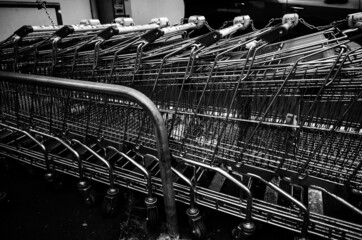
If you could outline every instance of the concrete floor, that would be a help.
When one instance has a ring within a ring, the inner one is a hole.
[[[148,240],[160,238],[165,230],[164,222],[157,230],[147,228],[143,206],[144,195],[121,189],[121,196],[120,209],[114,218],[106,218],[101,214],[100,204],[106,190],[105,186],[100,184],[94,184],[97,193],[98,201],[94,207],[85,207],[76,187],[77,178],[64,176],[64,184],[59,190],[45,183],[43,177],[44,171],[16,163],[14,164],[0,164],[0,190],[7,193],[6,201],[0,202],[0,239],[9,240],[17,239],[52,240],[62,239],[83,240],[120,240],[131,239]],[[208,209],[201,209],[208,230],[206,240],[232,239],[231,231],[242,220]],[[293,239],[295,234],[266,225],[257,224],[257,231],[251,239],[274,240]],[[185,212],[187,206],[179,203],[178,211],[181,239],[191,239],[190,233]],[[158,199],[161,205],[159,209],[161,220],[165,218],[162,214],[162,199]],[[133,207],[130,215],[130,203]]]

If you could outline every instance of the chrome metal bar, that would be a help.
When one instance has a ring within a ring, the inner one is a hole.
[[[80,141],[76,139],[72,139],[72,142],[74,142],[80,145],[86,149],[88,151],[94,156],[107,166],[108,170],[109,170],[108,175],[109,173],[109,178],[110,188],[114,188],[114,179],[113,168],[111,164],[98,154],[86,145],[81,142]]]
[[[183,161],[190,164],[198,166],[204,168],[212,170],[219,173],[227,178],[237,185],[246,195],[247,197],[246,202],[247,200],[246,212],[246,216],[245,221],[251,223],[252,221],[252,216],[251,218],[252,210],[252,203],[253,199],[251,191],[244,185],[239,181],[236,179],[226,171],[218,167],[200,162],[185,158],[179,158]]]
[[[303,237],[307,237],[308,233],[308,227],[310,220],[309,211],[306,206],[299,201],[294,198],[286,192],[284,191],[279,187],[268,181],[267,181],[258,175],[250,173],[246,173],[246,177],[247,176],[258,179],[259,180],[268,186],[272,189],[277,192],[290,201],[295,204],[304,212],[303,216],[304,220],[302,227],[301,233]],[[236,173],[237,174],[239,175],[240,174]]]
[[[47,171],[51,171],[50,166],[49,160],[48,157],[48,152],[44,145],[41,143],[35,138],[30,134],[27,131],[10,126],[2,123],[0,123],[0,126],[7,128],[14,131],[20,132],[22,133],[28,137],[38,145],[42,150],[43,151],[46,168]]]
[[[58,142],[68,149],[73,155],[75,159],[78,164],[78,168],[79,172],[80,181],[83,181],[84,179],[84,175],[82,161],[77,151],[74,150],[71,146],[61,139],[55,136],[38,131],[33,129],[29,129],[30,132],[56,140]]]
[[[325,189],[321,187],[315,185],[311,185],[310,187],[315,189],[320,190],[326,194],[333,198],[347,207],[357,214],[361,217],[362,217],[362,211],[360,210],[356,207],[351,204],[342,198],[332,193],[331,193]]]
[[[107,146],[106,148],[110,150],[114,151],[120,155],[125,158],[130,162],[136,167],[142,171],[144,175],[147,180],[147,183],[148,197],[152,197],[152,180],[151,176],[147,170],[142,165],[138,163],[133,159],[126,154],[116,149],[115,147],[111,146]]]

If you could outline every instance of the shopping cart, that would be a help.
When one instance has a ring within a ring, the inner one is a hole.
[[[244,219],[234,232],[235,237],[250,236],[255,229],[254,220],[271,224],[299,233],[302,238],[306,238],[311,234],[331,239],[361,239],[361,211],[337,195],[348,197],[352,203],[360,203],[361,181],[361,158],[359,149],[361,141],[361,113],[361,85],[359,81],[361,73],[361,48],[356,41],[360,37],[357,29],[341,31],[336,28],[272,44],[297,23],[298,17],[294,14],[285,16],[282,24],[236,37],[223,39],[221,30],[196,38],[167,41],[163,38],[148,42],[139,39],[125,44],[118,50],[110,50],[114,45],[104,49],[83,51],[78,54],[63,54],[58,59],[53,72],[58,76],[70,76],[87,80],[131,86],[148,95],[158,107],[167,125],[169,143],[174,163],[173,171],[180,173],[174,176],[175,200],[191,205],[187,213],[192,224],[196,237],[202,238],[207,233],[196,205],[208,207]],[[92,100],[86,95],[75,95],[70,110],[59,119],[57,129],[84,137],[82,143],[98,150],[100,158],[110,152],[126,160],[127,156],[134,159],[146,168],[140,173],[134,169],[134,164],[110,165],[119,167],[120,174],[114,168],[116,184],[143,192],[162,195],[160,175],[157,158],[149,154],[157,148],[149,133],[151,126],[144,113],[133,108],[132,104],[124,102],[122,111],[112,109],[114,102],[105,102],[103,98]],[[84,166],[77,166],[93,179],[109,183],[109,170],[84,162]],[[9,125],[15,128],[19,113],[15,112],[18,97],[3,97],[14,104],[7,112]],[[342,211],[349,209],[348,216],[340,216],[326,207],[339,201]],[[56,121],[47,116],[36,125],[48,124],[44,128],[46,132],[54,128]],[[31,162],[33,158],[44,168],[45,156],[39,155],[29,157],[23,161]],[[67,172],[70,167],[65,164],[58,164],[56,170]],[[124,117],[122,121],[113,121],[113,113]],[[119,144],[119,153],[106,146]],[[40,100],[46,105],[52,105],[51,98]],[[153,176],[152,180],[145,181],[146,172]],[[14,143],[10,142],[2,147],[6,149]],[[151,186],[155,189],[145,191],[145,186]]]
[[[134,25],[131,19],[118,18],[115,23],[107,24],[99,24],[99,21],[91,20],[82,20],[80,24],[76,25],[54,26],[31,26],[25,25],[17,30],[12,36],[0,43],[0,48],[2,52],[1,65],[3,70],[46,75],[52,75],[54,66],[57,62],[57,55],[63,53],[76,52],[87,44],[90,45],[100,41],[99,40],[107,37],[108,31],[104,33],[100,34],[103,30],[110,28],[123,33],[119,40],[125,40],[135,36],[134,32],[140,32],[160,27],[169,26],[168,18],[156,18],[152,19],[150,24],[140,25]]]
[[[1,111],[1,154],[46,170],[45,179],[50,183],[57,181],[57,173],[62,172],[79,178],[78,186],[86,204],[93,204],[94,196],[89,180],[96,180],[109,185],[103,204],[104,213],[108,215],[114,214],[116,210],[119,189],[115,186],[121,182],[125,185],[130,184],[139,191],[148,193],[145,199],[150,223],[157,224],[158,217],[157,200],[153,193],[152,179],[148,170],[131,158],[130,150],[124,149],[122,138],[126,135],[133,135],[139,130],[137,124],[124,124],[132,118],[134,122],[137,116],[147,123],[149,129],[143,128],[146,137],[153,142],[154,147],[152,153],[158,153],[158,191],[165,195],[165,206],[168,231],[172,237],[178,234],[174,194],[167,137],[162,117],[155,106],[147,97],[135,90],[124,87],[72,81],[61,79],[51,79],[39,76],[1,72],[1,94],[2,98]],[[104,133],[108,142],[104,144],[103,137],[96,133]]]

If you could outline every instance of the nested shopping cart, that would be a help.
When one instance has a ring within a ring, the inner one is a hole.
[[[126,41],[140,34],[140,32],[170,25],[167,18],[156,18],[152,19],[150,24],[140,25],[133,25],[131,19],[126,19],[122,18],[111,24],[99,24],[93,20],[84,21],[77,25],[53,26],[33,26],[25,25],[14,32],[14,34],[0,43],[0,47],[2,54],[1,61],[2,69],[4,70],[45,75],[53,75],[53,69],[57,61],[58,55],[71,52],[77,54],[78,50],[85,49],[85,45],[93,45],[101,39],[104,40],[115,34],[111,31],[123,32],[116,38],[118,42]],[[109,28],[110,31],[102,31]],[[72,55],[71,59],[75,58]]]
[[[52,69],[52,75],[130,86],[146,94],[158,107],[166,124],[173,162],[175,200],[191,205],[187,212],[196,237],[203,238],[206,232],[197,204],[244,219],[233,232],[236,237],[249,236],[255,229],[254,220],[278,226],[299,233],[302,239],[311,234],[331,239],[361,239],[361,211],[356,207],[361,201],[361,101],[361,62],[360,31],[354,28],[342,31],[336,27],[290,40],[274,43],[298,22],[298,15],[292,14],[284,17],[282,24],[235,37],[224,37],[243,27],[250,19],[245,17],[228,29],[214,31],[198,38],[185,39],[165,34],[170,32],[179,34],[178,28],[184,31],[183,25],[154,30],[125,40],[112,34],[108,38],[76,41],[69,51],[60,52]],[[72,169],[63,159],[55,168],[60,172],[83,171],[87,177],[98,181],[116,184],[140,191],[147,192],[149,209],[154,209],[154,194],[163,195],[157,158],[151,153],[157,148],[150,134],[152,128],[144,113],[128,102],[109,101],[100,96],[92,97],[88,94],[76,94],[68,98],[64,96],[58,113],[51,111],[36,123],[43,134],[54,130],[61,133],[60,141],[82,147],[81,151],[92,155]],[[22,96],[16,86],[12,86],[12,96],[1,94],[9,105],[3,114],[7,117],[7,131],[32,121],[20,121],[22,113],[17,107]],[[36,105],[41,109],[58,103],[53,93],[37,100],[37,89],[27,96],[42,105]],[[24,161],[36,161],[41,166],[46,166],[47,157],[38,155],[30,154]],[[102,157],[110,162],[107,169],[88,163]],[[14,151],[17,141],[8,141],[2,147]],[[342,216],[334,210],[336,204],[348,216]],[[150,219],[157,220],[155,212],[150,210]],[[113,156],[122,156],[121,161],[112,162]],[[198,25],[189,21],[187,28]],[[112,109],[122,103],[123,109]],[[354,17],[350,15],[349,22],[354,23]],[[117,176],[111,181],[111,171]],[[26,61],[19,66],[29,66]],[[115,29],[111,27],[101,34]]]

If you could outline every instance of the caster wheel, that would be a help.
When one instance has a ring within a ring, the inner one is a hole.
[[[239,224],[236,228],[232,230],[232,233],[233,239],[237,240],[242,239],[247,239],[251,236],[252,236],[255,230],[255,224],[251,222],[246,222]]]
[[[56,175],[54,173],[50,172],[49,172],[45,174],[44,177],[45,182],[49,184],[53,184],[53,183],[56,179]]]
[[[80,192],[82,197],[83,197],[84,204],[89,207],[94,205],[95,201],[95,196],[94,191],[89,183],[85,181],[80,181],[78,184],[78,188]]]
[[[294,239],[295,240],[309,240],[309,238],[298,235],[299,236],[295,236]]]
[[[157,205],[157,198],[146,198],[145,203],[146,203],[147,217],[147,226],[153,229],[159,227],[160,223],[160,222]]]
[[[58,179],[57,177],[53,183],[52,183],[54,188],[58,190],[63,189],[64,185],[63,179],[62,179],[58,177]]]
[[[6,192],[0,192],[0,203],[4,203],[6,200],[7,195]]]
[[[201,214],[200,216],[200,211],[196,208],[191,208],[187,209],[186,213],[189,219],[189,224],[192,229],[192,233],[193,237],[194,240],[200,240],[205,239],[206,235],[206,227],[203,220]]]
[[[47,184],[53,189],[59,190],[63,188],[64,184],[63,180],[58,174],[49,172],[45,174],[44,178]]]
[[[147,208],[147,224],[148,226],[153,228],[158,227],[160,223],[158,211],[157,207],[152,207],[154,208]]]
[[[193,225],[194,225],[192,229],[193,239],[198,240],[200,240],[205,239],[206,235],[206,227],[202,219],[200,217],[200,219],[195,221]]]
[[[85,193],[84,200],[84,204],[89,207],[93,206],[95,203],[95,198],[94,193],[90,192],[86,194]]]
[[[108,189],[107,195],[104,198],[102,205],[102,212],[103,216],[108,217],[112,217],[116,215],[118,203],[119,200],[118,197],[119,190],[117,189],[113,189],[115,190],[110,192]]]
[[[109,196],[105,196],[105,197],[102,204],[102,212],[103,216],[108,217],[112,217],[116,215],[118,200],[118,196],[111,197]]]

